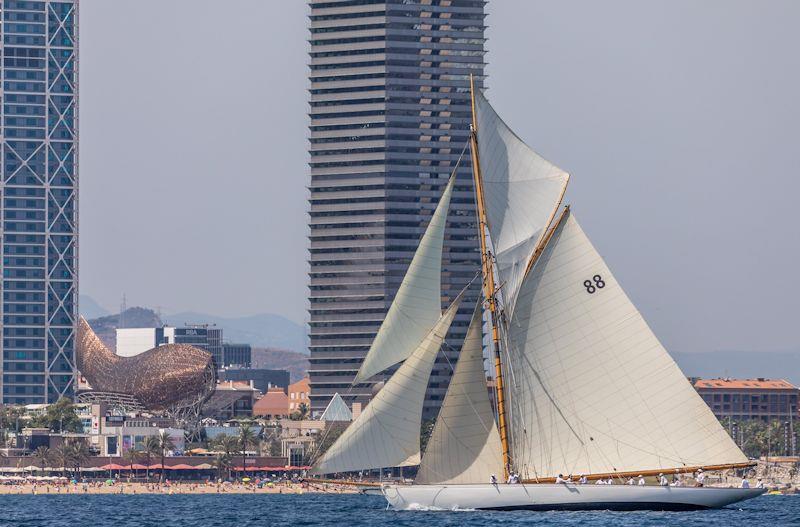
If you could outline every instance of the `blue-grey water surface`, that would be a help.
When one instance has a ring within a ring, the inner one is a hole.
[[[294,526],[345,526],[400,527],[435,526],[439,527],[504,526],[578,526],[587,527],[710,526],[762,527],[800,526],[800,496],[765,496],[722,510],[687,512],[496,512],[462,511],[457,512],[385,511],[385,502],[380,496],[306,494],[302,495],[227,495],[6,495],[0,496],[0,526],[83,527],[108,526],[122,527],[137,526],[170,527],[175,526],[222,527],[289,525]]]

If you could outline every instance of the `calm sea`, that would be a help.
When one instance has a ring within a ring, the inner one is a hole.
[[[142,526],[165,527],[180,526],[231,527],[285,525],[294,527],[317,526],[423,527],[520,526],[578,526],[585,527],[713,526],[773,527],[800,526],[800,496],[764,496],[732,508],[710,511],[665,513],[655,512],[484,512],[470,511],[452,512],[386,511],[383,499],[376,496],[344,495],[310,495],[140,495],[0,496],[0,525],[48,527]]]

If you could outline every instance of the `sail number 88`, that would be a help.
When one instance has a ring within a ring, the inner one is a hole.
[[[594,275],[591,280],[584,280],[583,284],[589,294],[595,293],[597,289],[601,289],[605,287],[605,283],[600,275]]]

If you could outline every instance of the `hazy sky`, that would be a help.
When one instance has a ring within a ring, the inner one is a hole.
[[[488,5],[489,97],[507,121],[534,149],[572,174],[568,200],[592,240],[668,349],[677,351],[746,350],[800,350],[800,219],[800,159],[800,1],[570,1],[492,0]],[[128,2],[81,1],[81,126],[81,290],[114,311],[125,291],[129,305],[161,306],[165,312],[192,310],[232,316],[272,311],[302,323],[306,308],[307,62],[306,2],[298,0],[138,0],[134,10]]]

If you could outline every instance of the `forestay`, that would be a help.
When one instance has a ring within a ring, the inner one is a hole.
[[[507,314],[511,315],[523,275],[530,259],[560,203],[569,178],[568,174],[543,158],[526,145],[499,117],[482,93],[478,92],[475,96],[478,147],[487,219]]]
[[[454,175],[449,180],[400,286],[383,322],[353,382],[361,382],[406,359],[414,350],[439,319],[441,314],[441,267],[443,242],[450,200],[455,179]]]
[[[514,464],[524,478],[552,477],[560,473],[584,474],[647,470],[746,462],[745,458],[649,328],[570,213],[566,212],[530,274],[524,279],[509,328],[511,366],[515,382],[512,388],[512,449]]]
[[[317,474],[324,474],[396,466],[415,465],[419,463],[421,418],[426,389],[435,359],[462,299],[459,295],[413,352],[391,377],[366,408],[327,451],[320,461],[315,464],[311,472]]]
[[[487,483],[490,474],[503,475],[501,445],[487,389],[482,350],[482,311],[479,303],[474,313],[458,359],[448,390],[414,482],[422,484],[456,484]]]

